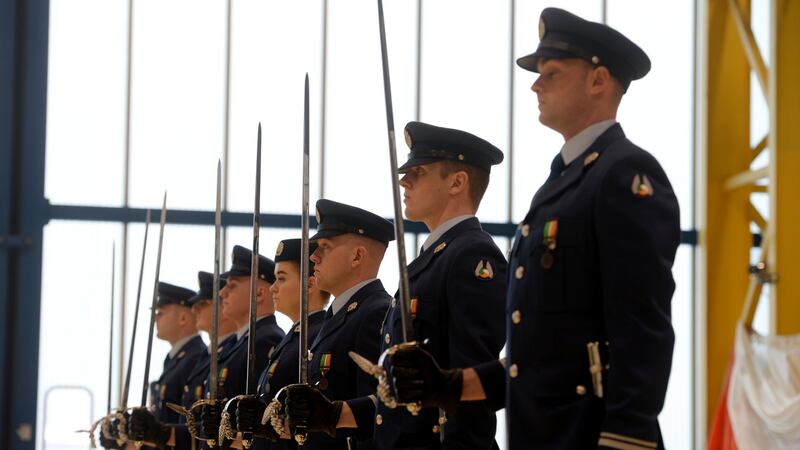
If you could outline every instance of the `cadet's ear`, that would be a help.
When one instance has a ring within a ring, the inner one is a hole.
[[[365,262],[367,255],[367,250],[365,246],[359,245],[354,248],[353,257],[351,264],[351,267],[356,267],[361,264]]]
[[[451,195],[457,195],[464,191],[468,190],[469,180],[469,174],[465,171],[457,171],[451,174],[451,180],[450,185],[448,189]]]
[[[591,94],[598,94],[615,88],[613,77],[605,66],[600,66],[593,68],[590,73],[590,79],[591,83],[590,90]]]

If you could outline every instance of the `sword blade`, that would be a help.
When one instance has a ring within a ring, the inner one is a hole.
[[[114,241],[112,247],[111,281],[110,304],[110,317],[109,346],[108,380],[107,401],[107,413],[111,413],[112,374],[113,356],[114,319],[114,305],[115,283],[115,250],[116,246]]]
[[[219,301],[221,242],[221,161],[218,160],[216,186],[215,225],[214,254],[214,266],[212,290],[212,306],[213,310],[210,340],[210,382],[208,394],[209,399],[215,400],[217,396],[218,374],[218,341]]]
[[[121,398],[119,409],[123,411],[127,408],[127,404],[130,386],[132,365],[138,321],[138,315],[142,290],[143,275],[146,252],[149,226],[151,219],[151,211],[148,209],[146,213],[144,237],[143,240],[142,254],[138,281],[137,294],[134,315],[134,321],[132,329],[132,334],[128,362],[126,370],[126,376]]]
[[[157,255],[155,276],[151,309],[147,349],[146,354],[141,401],[140,406],[146,407],[148,388],[149,384],[148,380],[151,357],[155,317],[155,313],[158,295],[158,287],[160,272],[160,268],[163,244],[163,238],[167,213],[166,206],[167,194],[165,190],[161,211],[159,239]]]
[[[384,21],[383,4],[382,0],[377,0],[382,63],[383,83],[387,124],[389,151],[394,210],[394,225],[397,247],[399,275],[399,302],[401,317],[402,335],[403,343],[413,339],[413,329],[410,320],[410,308],[409,291],[404,227],[397,169],[398,171],[392,99]]]
[[[256,347],[256,335],[255,337],[257,308],[256,305],[257,296],[258,264],[259,242],[260,216],[261,160],[261,139],[262,133],[260,121],[258,127],[258,129],[255,183],[255,200],[253,218],[253,246],[251,260],[250,306],[249,317],[248,348],[247,373],[245,395],[250,395],[251,390],[250,386],[256,378],[255,369]]]
[[[300,269],[301,290],[300,317],[299,372],[299,383],[308,384],[308,317],[309,295],[309,242],[309,117],[309,81],[308,76],[306,72],[304,92],[304,124],[302,192],[301,236]]]

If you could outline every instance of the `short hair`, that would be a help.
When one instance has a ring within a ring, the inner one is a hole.
[[[458,171],[462,171],[467,173],[469,182],[469,186],[468,195],[477,209],[488,187],[490,176],[490,172],[481,168],[458,161],[450,160],[445,160],[441,162],[440,176],[444,178]]]

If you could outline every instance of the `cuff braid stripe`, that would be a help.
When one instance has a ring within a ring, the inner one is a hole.
[[[609,438],[615,440],[623,441],[629,443],[641,446],[655,449],[658,445],[656,442],[643,440],[627,436],[608,432],[601,432],[600,435],[602,437]]]
[[[622,450],[650,450],[654,447],[646,447],[614,440],[608,438],[600,437],[598,444],[599,446]]]

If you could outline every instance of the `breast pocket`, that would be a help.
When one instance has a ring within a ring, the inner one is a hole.
[[[546,227],[542,225],[538,226],[534,232],[534,242],[530,249],[528,265],[530,273],[530,289],[539,294],[538,310],[544,312],[582,311],[588,309],[590,296],[587,289],[592,279],[590,268],[592,264],[591,255],[588,248],[588,231],[583,221],[559,218],[556,232],[550,236],[554,244],[548,244],[544,235]]]

